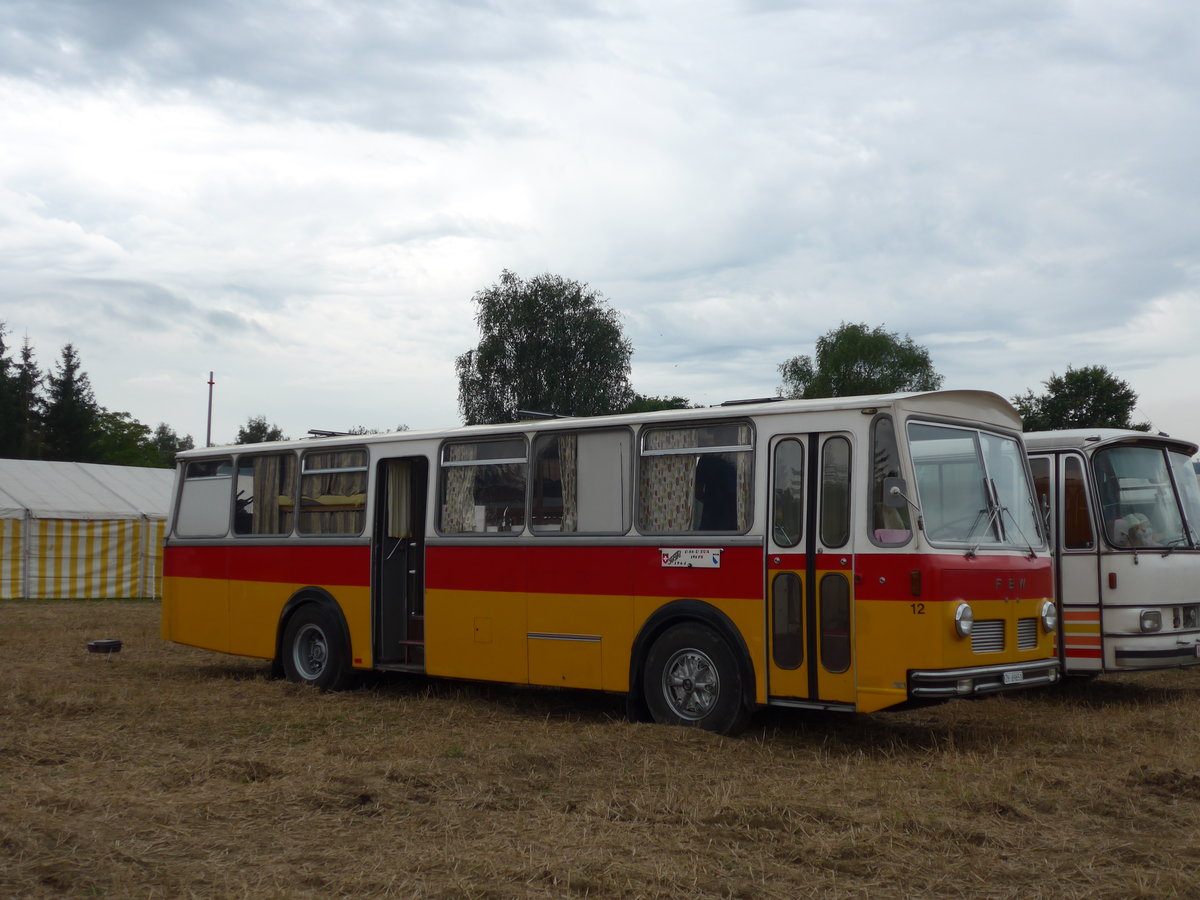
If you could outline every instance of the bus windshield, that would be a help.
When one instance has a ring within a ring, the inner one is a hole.
[[[917,481],[917,488],[926,534],[931,542],[959,542],[973,545],[999,545],[1041,547],[1042,537],[1026,472],[1022,447],[1016,438],[973,429],[910,422],[908,426],[909,444]]]
[[[1185,530],[1185,509],[1195,528],[1195,517],[1200,514],[1200,502],[1190,464],[1182,454],[1166,454],[1162,448],[1150,446],[1117,446],[1099,450],[1095,455],[1094,467],[1106,535],[1110,543],[1118,547],[1168,547],[1191,546],[1192,542]],[[1176,491],[1168,466],[1168,456],[1179,457],[1184,466],[1172,458],[1172,466],[1184,494],[1183,505]]]

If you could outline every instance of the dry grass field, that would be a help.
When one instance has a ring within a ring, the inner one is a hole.
[[[375,678],[356,691],[328,696],[270,679],[267,665],[166,644],[158,638],[157,603],[0,603],[0,650],[6,662],[0,698],[0,897],[596,897],[1063,898],[1200,897],[1200,672],[1146,674],[1030,694],[869,717],[760,713],[740,738],[623,722],[620,698],[397,677]],[[85,653],[88,639],[121,637],[125,650],[108,661]]]

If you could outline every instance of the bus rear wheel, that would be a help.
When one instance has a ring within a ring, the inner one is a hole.
[[[693,621],[670,627],[655,641],[646,657],[643,681],[647,705],[657,723],[701,728],[722,734],[737,734],[748,724],[750,711],[745,699],[742,673],[735,654],[728,642],[708,626]]]
[[[349,653],[340,629],[331,614],[317,605],[311,603],[303,606],[292,615],[285,628],[281,652],[284,673],[289,681],[313,685],[321,690],[335,691],[347,686],[350,680]]]

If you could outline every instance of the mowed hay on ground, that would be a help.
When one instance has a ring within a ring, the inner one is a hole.
[[[385,896],[408,897],[1200,897],[1200,671],[1104,678],[1088,685],[869,717],[763,712],[740,738],[623,722],[621,697],[377,676],[357,691],[328,695],[270,679],[267,664],[167,644],[159,639],[157,603],[0,603],[0,649],[7,663],[0,699],[0,897],[224,897]],[[120,637],[125,648],[109,660],[86,653],[87,640]]]

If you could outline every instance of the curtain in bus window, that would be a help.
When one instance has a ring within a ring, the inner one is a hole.
[[[1081,461],[1078,457],[1069,456],[1065,459],[1064,476],[1064,537],[1063,546],[1067,549],[1093,549],[1096,544],[1089,510],[1087,485]]]
[[[254,488],[255,498],[253,530],[257,534],[283,534],[292,532],[295,506],[295,481],[294,477],[295,457],[290,454],[255,458]]]
[[[744,531],[749,527],[749,521],[751,512],[753,480],[752,473],[752,454],[746,452],[736,453],[737,479],[736,520],[733,527],[737,530]]]
[[[350,450],[307,453],[304,458],[301,482],[301,503],[300,532],[308,534],[361,534],[365,518],[366,486],[366,453],[360,449]]]
[[[474,498],[476,466],[456,466],[443,468],[442,530],[447,533],[464,533],[484,530],[482,524],[476,528]],[[471,443],[446,445],[444,458],[449,462],[465,462],[477,459],[477,445]]]
[[[239,497],[238,510],[235,516],[235,530],[239,533],[274,535],[288,533],[292,531],[294,515],[294,471],[295,459],[291,454],[253,457],[249,460],[242,460],[239,466],[239,493],[241,492],[242,470],[248,463],[252,473],[250,481],[252,493],[250,497]]]
[[[562,513],[561,530],[567,532],[578,531],[578,450],[578,439],[575,434],[558,436],[558,452],[562,486]]]
[[[535,530],[574,532],[579,528],[578,520],[579,470],[578,437],[572,434],[539,437],[535,445],[534,480],[532,494],[532,522]]]
[[[401,539],[412,537],[410,478],[411,466],[407,460],[389,460],[387,467],[388,487],[387,535],[392,538]]]
[[[655,456],[643,456],[639,482],[640,505],[639,528],[644,531],[657,532],[682,532],[691,530],[695,506],[694,474],[696,455],[689,453]],[[666,450],[696,447],[696,429],[662,429],[645,434],[646,450]]]

